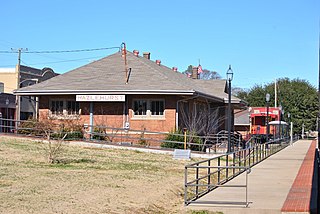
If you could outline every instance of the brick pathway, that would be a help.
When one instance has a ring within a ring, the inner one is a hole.
[[[310,205],[312,185],[313,172],[314,168],[314,159],[316,144],[315,139],[311,144],[302,164],[289,192],[283,206],[281,210],[283,212],[310,212]]]

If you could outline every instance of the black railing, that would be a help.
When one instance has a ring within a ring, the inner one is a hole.
[[[16,120],[0,118],[0,133],[13,134],[23,136],[29,136],[41,138],[47,138],[45,129],[50,129],[51,138],[58,138],[67,134],[65,140],[77,140],[113,144],[131,146],[131,145],[147,147],[177,148],[183,149],[186,145],[186,149],[191,149],[198,152],[225,153],[227,146],[227,131],[221,131],[216,134],[205,136],[199,136],[195,134],[159,132],[151,131],[145,129],[139,130],[105,126],[73,125],[71,128],[63,124],[56,123],[49,126],[43,126],[36,121],[31,120],[17,121]],[[236,133],[232,133],[231,138],[232,146],[232,151],[235,151],[242,147],[242,138],[240,134]]]
[[[186,206],[208,193],[229,181],[243,172],[248,170],[253,166],[286,147],[286,146],[290,145],[290,139],[287,138],[270,141],[267,143],[260,143],[259,139],[251,138],[247,143],[248,147],[234,152],[194,163],[185,166],[184,202]],[[294,141],[298,140],[294,137]]]

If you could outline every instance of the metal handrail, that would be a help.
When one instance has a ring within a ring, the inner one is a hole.
[[[245,171],[244,169],[250,168],[260,162],[291,144],[288,138],[283,139],[270,141],[267,143],[253,143],[244,149],[240,149],[236,151],[216,157],[196,162],[185,166],[184,202],[185,206],[191,203],[197,203],[195,201],[204,195],[219,187]],[[298,138],[294,138],[295,142]]]
[[[248,175],[251,171],[251,168],[248,166],[205,166],[199,167],[201,166],[193,168],[201,168],[210,169],[215,168],[220,170],[222,169],[226,170],[231,169],[239,169],[244,172],[245,170],[246,174],[245,179],[245,184],[235,185],[228,185],[224,184],[227,182],[220,184],[208,184],[210,185],[202,184],[193,184],[193,182],[188,183],[187,185],[193,187],[191,186],[198,187],[203,187],[203,186],[211,188],[225,187],[230,188],[245,188],[245,201],[209,201],[211,202],[198,200],[196,201],[192,201],[192,203],[197,203],[202,204],[206,203],[215,204],[228,204],[241,205],[245,205],[245,207],[248,207],[249,204],[248,199]],[[185,191],[185,202],[187,193]]]
[[[184,143],[183,141],[179,141],[169,140],[164,139],[168,134],[179,137],[184,137],[184,134],[171,133],[167,132],[158,132],[146,130],[142,130],[121,128],[116,127],[104,126],[97,126],[83,125],[80,132],[83,134],[84,138],[79,139],[82,140],[91,141],[93,140],[111,144],[117,143],[125,141],[136,142],[146,141],[148,145],[142,145],[144,146],[153,147],[147,142],[154,142],[159,144],[164,143],[172,143],[183,147]],[[199,152],[205,152],[205,149],[213,146],[214,145],[223,145],[223,141],[227,139],[227,135],[225,131],[221,131],[217,134],[206,136],[199,136],[191,134],[186,134],[187,140],[187,146],[195,148]],[[35,127],[32,128],[28,127],[16,126],[15,123],[21,124],[32,123],[36,123],[33,121],[23,120],[19,120],[0,118],[0,132],[23,135],[22,132],[30,134],[24,134],[30,136],[34,135],[41,138],[41,134],[42,128],[38,129]],[[56,132],[62,134],[68,133],[63,131],[63,127],[56,123]],[[234,145],[239,145],[239,135],[232,136],[232,141]],[[156,138],[152,135],[162,135],[164,138]],[[97,139],[93,139],[95,135]]]

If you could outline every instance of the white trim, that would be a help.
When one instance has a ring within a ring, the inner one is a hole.
[[[165,99],[160,99],[154,98],[156,99],[148,98],[147,99],[141,98],[142,99],[137,98],[132,100],[132,105],[131,107],[132,115],[131,119],[136,120],[156,120],[163,120],[166,118],[165,115],[166,110]],[[146,113],[145,115],[135,115],[134,108],[134,102],[141,100],[142,100],[147,102]],[[163,103],[163,115],[152,115],[151,108],[152,107],[151,104],[152,101],[162,101]]]
[[[59,119],[78,119],[81,113],[81,109],[80,102],[75,101],[74,99],[69,98],[63,99],[65,98],[50,98],[49,101],[49,116],[50,118]],[[73,101],[77,103],[79,103],[79,111],[75,114],[70,114],[68,113],[67,104],[68,101]],[[62,101],[63,103],[62,109],[62,113],[61,114],[53,113],[51,110],[53,101]]]
[[[281,124],[282,125],[289,125],[284,121],[279,121],[281,122],[277,121],[273,121],[269,122],[269,125],[279,125],[280,122]]]
[[[113,95],[117,94],[128,95],[134,95],[138,94],[145,95],[143,94],[158,95],[193,95],[195,91],[185,91],[160,90],[151,90],[153,91],[147,90],[132,90],[128,91],[122,90],[88,90],[84,91],[80,90],[46,90],[42,91],[38,90],[36,91],[14,91],[14,94],[21,95],[31,95],[29,94],[38,95],[86,95],[99,94],[97,95],[104,94],[108,94]],[[24,89],[19,89],[22,90]]]

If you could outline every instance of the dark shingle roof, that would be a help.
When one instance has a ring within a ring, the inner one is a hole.
[[[187,95],[199,94],[223,101],[228,97],[225,92],[226,80],[197,80],[188,78],[183,74],[175,71],[163,65],[159,65],[152,61],[141,56],[136,56],[128,50],[127,55],[127,68],[131,68],[131,72],[128,84],[126,84],[125,73],[125,64],[124,59],[121,55],[121,51],[91,63],[45,81],[31,86],[19,89],[17,93],[22,95],[33,94],[95,94],[103,93],[132,94],[189,94]],[[240,102],[239,99],[233,98],[233,101]]]
[[[234,124],[237,125],[250,125],[250,119],[249,121],[250,112],[247,108],[246,110],[242,110],[235,113],[234,118]]]

